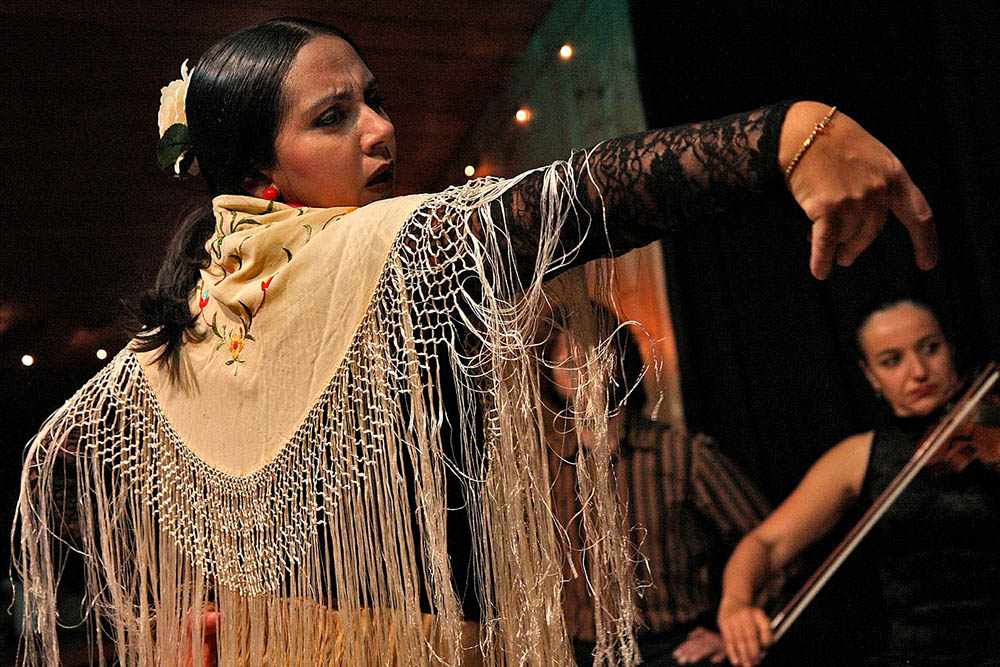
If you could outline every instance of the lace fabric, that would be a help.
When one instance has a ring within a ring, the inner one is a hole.
[[[27,658],[57,662],[55,592],[58,585],[64,514],[56,505],[61,477],[76,481],[77,550],[84,554],[94,631],[112,640],[123,664],[174,663],[183,660],[191,615],[212,602],[223,611],[219,637],[220,664],[329,662],[331,644],[344,664],[456,664],[463,657],[462,612],[448,545],[446,475],[461,480],[472,539],[472,564],[483,624],[476,650],[488,664],[566,664],[571,655],[560,603],[568,540],[553,516],[545,445],[539,418],[539,317],[555,306],[586,352],[577,419],[598,436],[607,429],[606,390],[611,355],[578,275],[547,281],[590,259],[615,254],[684,228],[750,192],[761,192],[777,181],[776,138],[785,107],[779,105],[728,119],[624,137],[508,181],[478,181],[426,198],[395,236],[369,302],[327,387],[304,412],[305,418],[278,453],[247,475],[230,475],[208,465],[176,433],[135,356],[126,349],[46,423],[29,449],[21,490],[18,570],[26,584]],[[610,452],[606,446],[578,452],[582,517],[588,581],[596,603],[597,662],[631,664],[638,659],[634,640],[633,549],[623,528]],[[301,609],[337,608],[338,620],[317,639],[316,616]],[[281,350],[293,354],[320,331],[284,339]],[[435,641],[428,640],[421,618],[426,605],[435,617]],[[454,405],[445,400],[444,385],[454,386]],[[267,332],[263,315],[254,333]],[[232,381],[250,382],[243,370]],[[266,415],[267,404],[251,406]]]

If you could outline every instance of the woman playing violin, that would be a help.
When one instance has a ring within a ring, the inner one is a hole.
[[[812,466],[793,493],[737,546],[725,569],[719,624],[730,661],[738,665],[756,665],[773,639],[770,621],[754,601],[767,578],[831,530],[854,502],[870,504],[912,455],[918,439],[960,387],[954,348],[931,307],[908,298],[882,302],[865,312],[856,331],[861,369],[877,395],[883,396],[893,416],[875,430],[850,436],[831,449]],[[1000,476],[994,469],[975,463],[948,474],[921,472],[876,526],[879,574],[888,621],[888,636],[881,655],[872,658],[874,664],[986,664],[1000,654],[1000,640],[994,630],[1000,609],[1000,552],[993,540],[1000,525]]]

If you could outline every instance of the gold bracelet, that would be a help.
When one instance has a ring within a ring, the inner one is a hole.
[[[836,111],[838,107],[832,106],[824,117],[818,122],[814,126],[813,130],[805,140],[794,157],[784,170],[784,176],[787,181],[803,156],[811,146],[819,135],[823,133]]]

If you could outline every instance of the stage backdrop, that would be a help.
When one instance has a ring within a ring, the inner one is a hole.
[[[649,126],[660,126],[724,115],[781,99],[813,99],[839,106],[895,151],[929,199],[936,214],[942,246],[940,267],[926,274],[915,269],[908,237],[895,221],[853,268],[837,268],[829,281],[816,281],[808,272],[807,220],[791,202],[735,212],[667,244],[673,313],[678,334],[685,411],[691,428],[712,433],[764,486],[773,500],[780,500],[820,453],[845,435],[867,427],[872,401],[853,358],[850,331],[855,309],[886,286],[921,287],[940,300],[976,356],[1000,358],[1000,285],[997,160],[1000,137],[996,129],[1000,60],[993,31],[1000,17],[996,3],[838,3],[823,0],[808,3],[759,3],[736,10],[736,3],[683,3],[633,2],[632,15],[641,87]]]
[[[782,99],[813,99],[839,106],[894,150],[927,196],[936,213],[942,247],[940,267],[925,274],[914,268],[908,238],[895,221],[853,268],[839,269],[823,283],[808,274],[807,221],[792,202],[741,210],[665,245],[685,411],[689,428],[710,433],[756,479],[773,502],[780,501],[821,453],[846,435],[869,428],[874,401],[855,364],[850,331],[857,307],[887,286],[920,287],[942,302],[973,358],[1000,358],[1000,278],[996,175],[1000,136],[995,127],[1000,65],[995,34],[1000,8],[993,2],[857,3],[816,0],[806,3],[671,3],[635,0],[631,8],[641,89],[649,126],[661,126],[725,115]],[[842,664],[846,636],[855,646],[871,636],[878,617],[864,600],[842,595],[816,624],[821,630],[807,652],[810,665],[824,653]],[[866,628],[832,626],[851,608],[865,615]],[[865,587],[856,580],[840,589]]]

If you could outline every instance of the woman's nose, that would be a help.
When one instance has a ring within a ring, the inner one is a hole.
[[[911,375],[916,379],[924,379],[928,374],[928,367],[926,361],[918,355],[913,355],[910,362],[910,367]]]
[[[366,154],[377,155],[384,152],[388,158],[394,157],[389,154],[389,147],[394,136],[394,126],[387,116],[372,108],[365,105],[362,112],[363,117],[362,138],[362,149]]]

